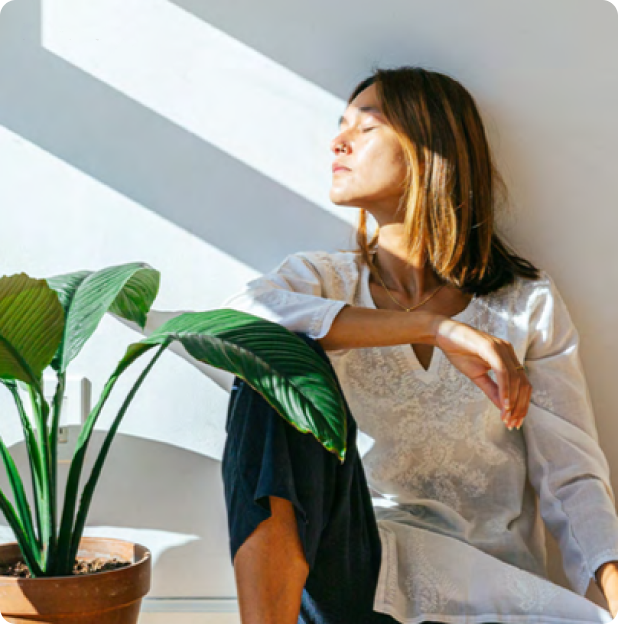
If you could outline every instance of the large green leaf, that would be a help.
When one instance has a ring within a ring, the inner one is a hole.
[[[130,345],[114,374],[118,375],[133,361],[154,345],[168,343],[173,340],[179,340],[190,355],[207,364],[230,372],[243,379],[264,397],[290,424],[303,433],[310,432],[328,450],[344,461],[347,435],[344,401],[328,363],[299,337],[281,325],[241,311],[226,308],[214,310],[185,313],[169,320],[144,340]]]
[[[69,273],[46,278],[49,287],[56,291],[59,301],[67,315],[75,292],[79,286],[87,277],[93,273],[92,271],[83,270],[81,271]]]
[[[0,377],[6,379],[16,379],[35,387],[42,394],[41,380],[42,372],[50,363],[61,341],[64,324],[64,313],[57,294],[50,288],[45,280],[32,278],[24,273],[0,277]]]
[[[159,287],[160,273],[145,263],[137,262],[108,267],[97,272],[81,271],[47,278],[48,285],[56,291],[66,313],[66,323],[60,348],[52,364],[53,368],[60,373],[65,372],[71,360],[76,357],[87,340],[96,330],[103,316],[109,311],[135,322],[141,327],[145,326],[148,311],[157,295]]]
[[[237,310],[222,309],[202,312],[184,313],[166,322],[147,338],[131,345],[105,385],[101,398],[89,416],[80,434],[69,472],[59,539],[57,574],[68,573],[84,528],[91,501],[109,449],[132,398],[156,359],[146,367],[117,415],[100,451],[84,490],[77,516],[73,525],[77,493],[86,451],[99,414],[118,378],[137,359],[155,346],[161,347],[157,356],[174,340],[179,340],[189,354],[202,362],[238,375],[253,387],[293,426],[304,433],[312,433],[325,448],[337,455],[342,463],[345,459],[347,434],[345,403],[329,364],[300,338],[280,325]]]

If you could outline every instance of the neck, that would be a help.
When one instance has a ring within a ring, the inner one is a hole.
[[[378,244],[378,248],[373,255],[374,264],[384,284],[388,289],[396,294],[398,293],[409,300],[420,300],[432,293],[443,284],[429,265],[423,265],[420,260],[416,258],[411,261],[406,260],[406,253],[401,235],[401,224],[389,224],[384,228],[380,227]]]

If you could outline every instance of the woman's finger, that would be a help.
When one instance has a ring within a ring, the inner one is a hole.
[[[499,390],[498,386],[486,373],[478,377],[471,379],[487,396],[498,409],[502,410],[502,405],[500,399]]]
[[[514,371],[511,376],[511,379],[517,379],[517,382],[513,385],[517,387],[516,393],[517,393],[514,403],[512,402],[510,414],[508,411],[505,421],[510,430],[514,427],[519,427],[525,416],[528,408],[531,388],[524,369],[516,369],[520,365],[513,350],[513,356],[515,364],[513,366]],[[515,392],[512,388],[511,393]]]
[[[512,382],[516,380],[514,384],[517,388],[514,404],[512,402],[510,416],[508,422],[509,427],[519,427],[527,412],[529,401],[529,393],[530,385],[524,368],[517,368],[521,366],[516,353],[511,343],[508,343],[508,349],[512,358],[513,370],[511,377]]]
[[[499,387],[500,397],[501,417],[504,421],[514,404],[512,377],[513,378],[514,368],[510,363],[511,358],[504,340],[496,339],[492,344],[493,356],[488,361],[495,373],[497,382]]]
[[[445,317],[440,320],[436,333],[436,346],[442,349],[446,356],[453,365],[475,383],[492,401],[501,412],[503,422],[519,420],[525,415],[528,400],[523,390],[527,383],[527,378],[518,367],[519,361],[511,343],[490,334]],[[495,381],[489,377],[490,371],[494,373]]]
[[[508,403],[505,407],[503,416],[503,420],[509,428],[513,427],[521,414],[520,401],[520,388],[522,381],[522,376],[517,368],[519,362],[515,351],[511,343],[507,342],[502,342],[505,364],[508,370],[509,380]]]
[[[525,392],[522,384],[518,384],[517,396],[510,412],[507,412],[505,419],[505,423],[509,429],[513,429],[517,424],[522,414],[522,402],[524,398]]]
[[[516,426],[519,429],[523,423],[528,411],[531,397],[532,390],[532,386],[527,381],[525,388],[523,392],[522,405],[522,414],[517,421]]]

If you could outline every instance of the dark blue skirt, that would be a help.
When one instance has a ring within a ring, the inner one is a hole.
[[[347,415],[347,451],[344,463],[322,446],[311,433],[302,433],[291,425],[256,391],[240,378],[235,377],[229,403],[226,428],[227,435],[222,462],[222,470],[228,519],[230,552],[232,563],[238,549],[264,519],[271,517],[269,495],[292,501],[297,522],[299,536],[310,571],[302,595],[299,624],[391,624],[397,621],[389,615],[373,611],[373,605],[381,561],[381,543],[364,471],[356,445],[357,425],[344,398]],[[335,371],[320,344],[303,333],[295,332],[327,362],[336,378]]]

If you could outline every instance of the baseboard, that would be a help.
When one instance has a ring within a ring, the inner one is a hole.
[[[240,619],[237,599],[192,599],[188,598],[170,599],[147,598],[143,600],[139,624],[170,624],[170,620],[177,624],[240,624]]]

